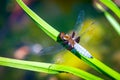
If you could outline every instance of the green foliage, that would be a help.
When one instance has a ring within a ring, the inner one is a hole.
[[[56,38],[59,34],[60,33],[47,23],[41,18],[37,15],[29,8],[20,0],[17,0],[18,3],[27,14],[34,20],[43,31],[53,39],[55,40],[58,38]]]
[[[28,61],[19,60],[6,58],[2,57],[0,57],[0,65],[5,66],[16,68],[28,70],[39,72],[43,72],[53,74],[57,74],[62,72],[66,72],[71,73],[82,78],[89,80],[97,80],[95,79],[99,80],[103,80],[102,79],[98,77],[86,72],[82,70],[71,67],[70,67],[59,65],[47,63],[38,62]]]
[[[111,24],[118,34],[120,35],[120,25],[110,13],[106,11],[104,11],[105,16],[107,19]]]
[[[112,0],[100,0],[100,2],[101,2],[111,10],[120,18],[120,10]]]
[[[103,11],[105,16],[110,23],[119,35],[120,35],[120,25],[110,13],[103,8],[101,8],[103,7],[99,5],[99,4],[96,5]],[[114,15],[115,13],[120,20],[120,9],[116,6],[118,5],[114,4],[115,3],[110,0],[100,0],[100,2],[101,2],[111,10],[114,12]]]

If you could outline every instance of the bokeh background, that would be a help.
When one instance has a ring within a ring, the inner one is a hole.
[[[35,12],[48,23],[56,29],[61,32],[71,33],[77,28],[76,33],[81,36],[80,43],[83,46],[96,58],[103,62],[103,63],[107,65],[118,72],[120,72],[120,37],[115,31],[108,21],[107,20],[104,15],[100,10],[96,8],[95,3],[96,0],[42,0],[24,0],[25,3]],[[60,48],[58,44],[58,43],[54,41],[48,36],[39,28],[37,26],[24,12],[18,5],[15,0],[1,0],[0,3],[0,52],[0,56],[4,57],[20,59],[31,61],[36,61],[60,64],[62,65],[71,66],[82,69],[98,76],[107,79],[105,80],[109,80],[111,79],[102,74],[96,71],[90,67],[85,63],[66,50]],[[55,75],[51,75],[46,73],[41,73],[23,70],[0,66],[0,79],[3,80],[82,80],[82,79],[78,77],[68,73],[64,73]],[[82,19],[76,20],[79,15]],[[119,2],[116,1],[118,0],[113,0],[118,3],[117,4],[119,7]],[[112,12],[111,14],[116,17]],[[44,54],[41,53],[41,49],[42,51]],[[84,13],[79,13],[82,11]],[[105,8],[108,10],[110,9]],[[117,18],[116,19],[120,22]]]

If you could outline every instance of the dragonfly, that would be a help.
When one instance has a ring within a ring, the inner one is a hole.
[[[80,40],[80,36],[79,36],[75,38],[75,34],[76,34],[74,31],[78,32],[81,31],[83,25],[82,24],[82,23],[84,19],[84,11],[80,11],[75,25],[75,28],[71,35],[65,34],[64,32],[60,32],[59,36],[58,37],[57,41],[63,45],[61,45],[59,44],[45,48],[43,48],[40,44],[26,45],[29,51],[25,50],[26,51],[28,52],[24,52],[24,55],[23,56],[27,55],[29,52],[32,54],[39,56],[38,55],[40,56],[45,55],[49,55],[57,53],[65,49],[64,48],[64,47],[70,51],[73,51],[71,52],[75,53],[75,50],[84,56],[90,58],[92,58],[92,55],[83,47],[79,44]],[[93,21],[88,28],[81,34],[81,36],[89,30],[90,27],[91,29],[91,25],[95,24],[94,23]],[[15,55],[19,54],[18,53],[21,49],[21,48],[17,50]],[[79,25],[81,26],[80,29],[78,29]],[[23,46],[22,51],[24,47],[25,46]]]
[[[60,52],[58,51],[63,50],[63,46],[64,47],[70,51],[72,51],[74,53],[75,50],[84,56],[88,58],[93,58],[93,56],[83,47],[79,44],[80,40],[80,36],[79,36],[75,38],[75,34],[77,34],[73,31],[71,35],[65,34],[64,32],[60,32],[59,36],[58,37],[57,41],[62,44],[62,46],[60,45],[56,46],[56,44],[53,48],[53,46],[48,48],[49,49],[42,49],[39,54],[43,55],[52,51],[52,52],[56,50],[56,52]],[[78,29],[79,24],[80,25],[83,26],[81,25],[84,18],[84,11],[82,11],[84,10],[80,11],[75,25],[75,30],[80,30],[81,30],[82,27],[79,28],[81,29]],[[88,31],[91,26],[89,27],[88,28],[83,34]],[[89,25],[93,25],[94,22],[93,22]]]

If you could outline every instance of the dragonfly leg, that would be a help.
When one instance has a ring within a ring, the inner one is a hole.
[[[78,43],[80,42],[80,36],[79,36],[74,40]]]
[[[74,48],[71,46],[70,46],[66,49],[71,50]]]
[[[75,34],[74,30],[71,37],[74,38]]]
[[[68,43],[68,41],[63,41],[63,45],[67,45]]]

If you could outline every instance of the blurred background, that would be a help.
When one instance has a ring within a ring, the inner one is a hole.
[[[56,29],[61,32],[71,33],[76,30],[77,35],[81,36],[80,40],[80,44],[86,48],[93,56],[101,61],[110,67],[118,72],[120,72],[120,37],[113,28],[107,20],[101,11],[95,6],[96,0],[70,0],[72,1],[66,0],[23,0],[29,7],[48,23]],[[48,36],[39,28],[37,26],[24,12],[18,5],[15,0],[1,0],[0,3],[0,52],[0,56],[4,57],[34,61],[60,64],[62,65],[71,66],[82,69],[93,74],[106,79],[106,80],[110,80],[111,79],[102,74],[97,72],[85,63],[69,52],[61,47],[58,43],[54,41]],[[68,73],[64,73],[55,75],[51,75],[46,73],[41,73],[24,70],[23,70],[0,66],[0,79],[3,80],[82,80],[82,79],[78,77]],[[117,3],[118,7],[120,4],[118,0],[113,1]],[[115,16],[112,12],[111,15]],[[105,8],[108,10],[110,9]],[[120,22],[117,18],[116,19]]]

